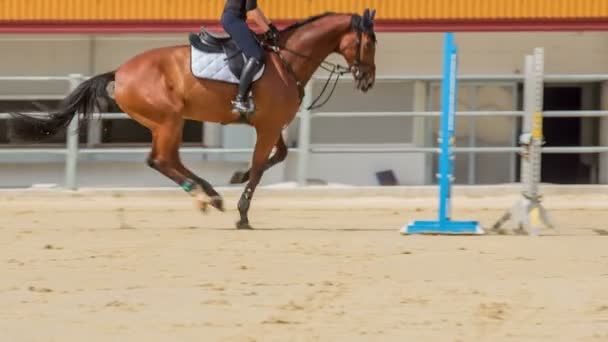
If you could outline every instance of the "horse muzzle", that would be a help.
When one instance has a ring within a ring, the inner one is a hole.
[[[356,65],[351,67],[351,71],[353,75],[357,89],[365,93],[370,90],[374,86],[375,80],[375,66],[361,65]]]

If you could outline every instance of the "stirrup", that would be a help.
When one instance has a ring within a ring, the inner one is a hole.
[[[240,101],[236,100],[232,101],[231,102],[233,106],[232,113],[250,114],[255,112],[255,104],[254,104],[252,99],[248,98],[248,99],[244,101]]]

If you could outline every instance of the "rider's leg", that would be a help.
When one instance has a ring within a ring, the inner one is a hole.
[[[249,95],[252,81],[255,75],[259,71],[261,66],[262,66],[261,62],[254,57],[250,57],[247,61],[243,70],[240,78],[240,82],[237,95],[235,101],[233,101],[233,111],[243,113],[251,113],[255,111],[255,106],[252,99]]]
[[[233,104],[233,112],[250,113],[256,110],[252,100],[248,97],[250,90],[252,81],[255,75],[263,65],[263,51],[255,39],[252,32],[249,28],[244,20],[236,16],[229,13],[225,13],[222,17],[222,24],[226,32],[230,34],[232,38],[243,52],[248,59],[241,75],[238,94]]]

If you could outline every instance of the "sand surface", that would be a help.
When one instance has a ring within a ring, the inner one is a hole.
[[[376,191],[326,191],[309,192],[260,190],[250,212],[255,231],[235,231],[237,193],[226,192],[228,213],[211,212],[207,216],[195,211],[191,199],[179,192],[32,192],[0,191],[0,341],[349,341],[608,341],[608,195],[588,193],[547,196],[546,203],[559,229],[542,231],[538,238],[513,234],[458,237],[399,235],[399,227],[413,219],[434,217],[435,197]],[[486,195],[455,198],[454,217],[479,220],[486,226],[491,225],[516,198],[515,194]]]

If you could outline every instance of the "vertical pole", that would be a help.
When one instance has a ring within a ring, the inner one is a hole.
[[[439,208],[439,221],[442,224],[450,220],[451,216],[451,187],[453,168],[453,156],[451,152],[451,147],[454,142],[453,134],[454,132],[455,108],[455,100],[457,96],[457,82],[456,78],[457,70],[457,48],[454,43],[454,34],[450,32],[445,34],[444,46],[444,50],[442,90],[442,102],[441,125],[439,143],[440,143],[439,180],[440,185]]]
[[[517,156],[515,153],[511,153],[510,156],[509,183],[516,183],[516,169],[517,159],[516,161]],[[517,129],[518,117],[513,117],[512,127],[511,134],[511,146],[516,146],[518,143],[517,133]],[[518,96],[517,85],[513,84],[511,87],[511,91],[513,99],[512,110],[518,110]]]
[[[524,92],[524,116],[522,122],[522,138],[520,142],[524,145],[523,148],[521,162],[521,182],[523,186],[523,193],[528,194],[531,189],[531,159],[529,147],[531,143],[532,125],[532,119],[534,111],[535,84],[534,73],[534,65],[535,57],[531,55],[527,55],[525,58],[525,69]]]
[[[310,142],[311,112],[307,108],[312,104],[312,85],[313,81],[311,80],[307,85],[305,91],[305,95],[302,102],[302,106],[300,110],[299,119],[298,159],[297,180],[298,186],[305,186],[307,183],[310,152]]]
[[[526,229],[530,235],[538,235],[538,228],[541,223],[550,228],[554,227],[548,214],[541,202],[541,197],[539,189],[541,178],[543,131],[542,123],[543,119],[544,72],[544,52],[542,48],[535,48],[533,56],[526,56],[525,63],[525,114],[523,122],[522,134],[520,138],[522,161],[522,196],[511,209],[506,212],[494,225],[494,229],[499,229],[506,221],[513,218],[519,229]]]
[[[598,182],[601,184],[608,184],[608,152],[600,153],[599,177]],[[608,146],[608,116],[600,117],[600,146]],[[608,110],[608,81],[604,81],[601,85],[601,110]]]
[[[429,120],[425,117],[414,117],[414,123],[412,127],[413,131],[413,138],[414,144],[418,147],[425,147],[432,146],[432,142],[427,144],[427,140],[433,135],[427,128]],[[414,99],[413,110],[417,112],[423,112],[427,110],[428,106],[428,84],[424,81],[414,81]],[[431,182],[431,181],[428,177],[431,170],[432,172],[432,160],[431,156],[425,153],[422,153],[424,164],[423,172],[419,179],[423,186]]]
[[[88,122],[88,126],[87,147],[94,147],[101,143],[102,125],[102,120],[101,115],[97,118],[93,119]]]
[[[208,122],[204,122],[202,126],[202,139],[201,143],[207,148],[223,148],[223,132],[224,128],[221,124]],[[222,161],[227,160],[223,154],[214,154],[202,153],[201,157],[203,161]]]
[[[428,155],[427,162],[427,169],[425,179],[425,185],[434,185],[436,180],[438,180],[438,163],[435,167],[435,155]],[[426,134],[427,138],[425,141],[425,146],[429,147],[433,147],[435,143],[433,139],[435,134],[435,122],[437,119],[433,117],[429,117],[426,124],[425,129]],[[436,108],[432,105],[434,104],[434,100],[437,95],[434,95],[434,90],[436,82],[429,82],[427,85],[427,106],[424,111],[436,111]],[[439,99],[441,99],[441,90],[439,90]],[[441,104],[439,104],[439,112],[441,109]],[[441,116],[439,116],[439,123],[441,119]],[[439,135],[436,141],[439,141]],[[437,128],[437,132],[441,131]]]
[[[469,152],[468,159],[468,184],[473,185],[476,180],[476,164],[477,154],[474,152]],[[477,144],[477,140],[476,138],[477,134],[476,117],[471,115],[468,119],[469,127],[469,147],[475,148]],[[471,102],[472,102],[469,110],[473,111],[477,111],[479,108],[478,99],[479,85],[474,85],[469,88],[472,99]]]
[[[101,115],[91,117],[87,124],[87,137],[86,146],[90,148],[94,147],[101,143],[102,138],[103,124],[103,120]],[[96,65],[96,56],[97,40],[95,35],[89,35],[89,62],[88,75],[95,75]],[[96,155],[89,155],[88,160],[94,159]]]
[[[203,143],[206,147],[211,148],[222,148],[222,125],[215,123],[203,123]]]
[[[534,198],[539,198],[539,184],[541,180],[542,149],[543,141],[543,124],[544,68],[544,52],[543,48],[535,48],[534,53],[534,62],[533,71],[534,79],[534,100],[533,104],[532,131],[532,139],[530,155],[531,155],[531,165],[532,169],[531,176],[531,184],[528,195]]]
[[[79,113],[76,114],[69,125],[66,132],[66,144],[65,177],[65,188],[71,190],[76,190],[77,186],[76,180],[77,172],[78,149],[79,137],[79,125],[78,121]],[[69,91],[71,92],[76,89],[83,78],[83,75],[71,74],[69,77]]]

